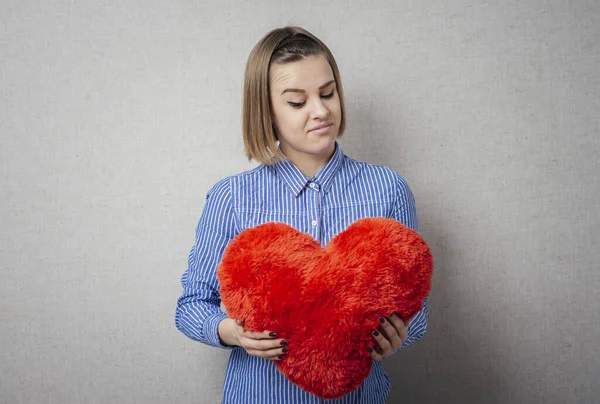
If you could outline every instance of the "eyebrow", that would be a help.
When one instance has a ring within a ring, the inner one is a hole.
[[[305,93],[305,90],[301,89],[289,88],[290,89],[286,89],[280,94],[282,95],[287,92],[294,92]],[[335,82],[335,80],[330,80],[330,81],[326,83],[319,87],[319,91],[320,90],[326,87]]]

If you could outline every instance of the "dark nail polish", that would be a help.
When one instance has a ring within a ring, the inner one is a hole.
[[[380,322],[382,325],[385,321],[384,317],[381,317],[379,321],[380,321]]]
[[[374,331],[373,334],[375,337],[379,336],[379,332],[378,331]]]
[[[370,353],[374,352],[373,351],[373,350],[370,346],[368,349],[369,354]]]
[[[282,360],[283,360],[283,356],[279,356],[279,359]]]
[[[271,332],[269,335],[274,338],[277,336],[275,332]]]
[[[284,346],[288,345],[288,342],[286,340],[282,340],[281,343],[282,346]]]
[[[287,353],[288,352],[288,348],[286,347],[285,346],[282,350],[282,352]]]

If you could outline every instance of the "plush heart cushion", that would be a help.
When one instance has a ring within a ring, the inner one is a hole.
[[[245,230],[232,240],[226,249],[218,269],[221,296],[230,318],[244,320],[246,330],[262,331],[269,330],[288,341],[289,351],[282,360],[275,362],[280,371],[291,381],[305,390],[324,398],[337,398],[357,388],[369,373],[373,362],[367,350],[375,344],[370,333],[378,328],[380,317],[397,313],[406,320],[419,311],[430,289],[433,263],[429,248],[417,232],[392,219],[380,218],[365,218],[357,221],[336,236],[323,248],[310,236],[282,223],[268,223]]]

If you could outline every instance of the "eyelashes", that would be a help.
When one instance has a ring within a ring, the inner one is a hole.
[[[306,102],[298,103],[292,102],[288,102],[289,105],[295,108],[301,108],[305,103]],[[334,94],[335,91],[333,90],[332,89],[331,93],[321,95],[321,98],[328,99],[332,98]]]

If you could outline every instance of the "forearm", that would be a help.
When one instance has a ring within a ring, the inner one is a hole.
[[[426,333],[427,327],[427,319],[429,310],[428,307],[428,298],[426,298],[424,302],[422,310],[417,313],[413,318],[410,323],[407,332],[407,337],[404,341],[400,349],[400,350],[406,348],[410,344],[419,340]]]
[[[177,328],[188,337],[194,340],[213,346],[223,348],[230,348],[221,342],[219,331],[220,324],[227,316],[219,307],[217,303],[199,300],[197,296],[187,296],[183,295],[179,300],[176,312],[175,321]]]

